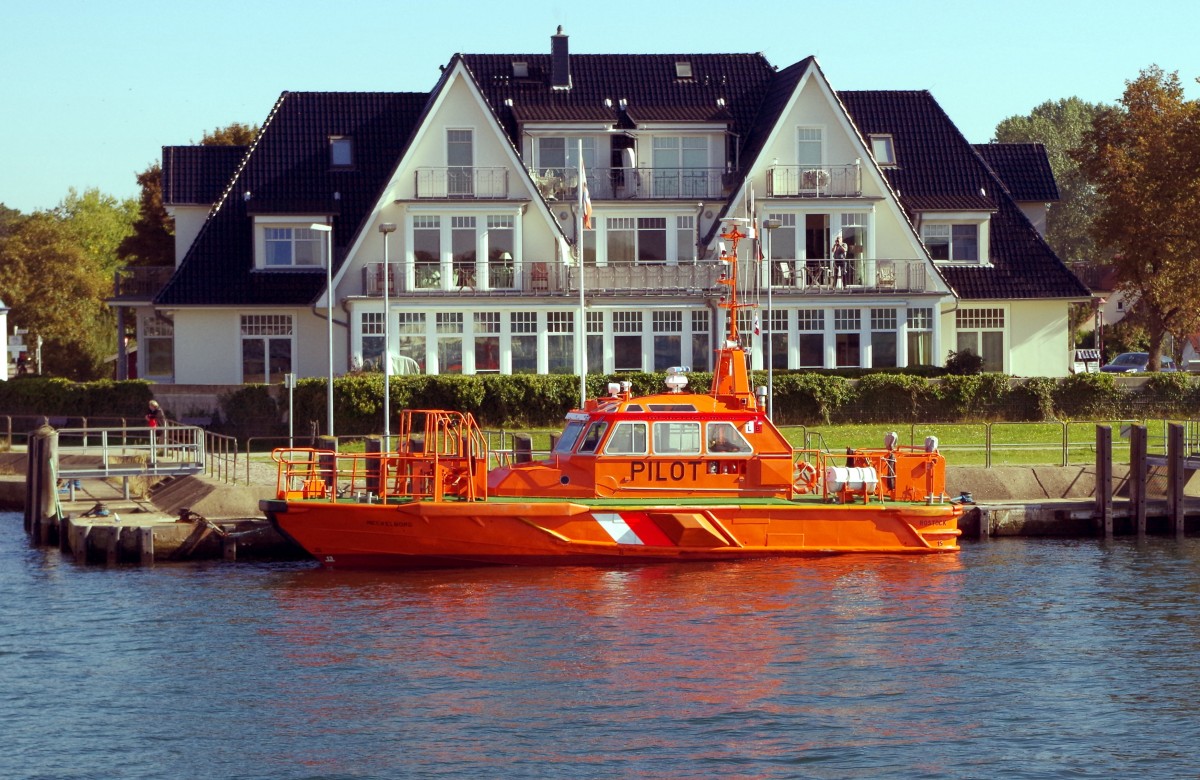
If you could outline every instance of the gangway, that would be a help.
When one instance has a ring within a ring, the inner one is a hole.
[[[172,424],[164,428],[134,427],[106,428],[58,428],[56,474],[73,486],[73,480],[118,478],[183,476],[201,473],[205,467],[205,433],[202,427]]]

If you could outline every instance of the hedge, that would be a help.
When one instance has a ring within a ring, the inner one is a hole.
[[[1000,374],[949,376],[929,379],[910,373],[874,373],[851,379],[823,372],[777,372],[772,375],[774,419],[781,425],[885,422],[1039,421],[1160,417],[1182,419],[1200,416],[1200,378],[1181,373],[1149,375],[1137,389],[1118,381],[1111,374],[1077,374],[1062,379],[1015,378]],[[406,408],[438,408],[471,412],[484,428],[558,427],[565,413],[578,403],[579,383],[575,375],[475,375],[393,376],[390,381],[392,415]],[[25,377],[0,384],[0,413],[15,415],[141,417],[154,386],[144,381],[75,383],[57,378]],[[238,437],[286,435],[287,393],[280,388],[252,384],[223,395],[213,429]],[[367,435],[381,429],[383,376],[375,372],[343,376],[336,381],[335,412],[338,435]],[[293,396],[296,435],[303,436],[325,429],[326,403],[324,379],[301,379]],[[664,373],[632,373],[613,376],[588,375],[587,394],[592,398],[604,395],[609,382],[629,381],[635,394],[664,388]],[[706,393],[712,381],[709,372],[689,374],[689,388]],[[767,385],[767,374],[758,370],[750,375],[753,387]]]

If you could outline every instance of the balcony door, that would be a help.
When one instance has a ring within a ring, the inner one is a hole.
[[[449,197],[470,197],[474,196],[473,177],[473,129],[448,129],[447,134],[447,191]]]

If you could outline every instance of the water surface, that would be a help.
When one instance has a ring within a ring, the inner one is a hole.
[[[0,777],[9,778],[717,778],[926,778],[1197,777],[1200,764],[1200,725],[1195,698],[1200,685],[1200,541],[1097,542],[997,541],[967,546],[958,556],[914,558],[872,556],[717,565],[680,564],[622,569],[484,569],[391,574],[331,572],[305,564],[220,563],[107,568],[78,566],[53,551],[28,547],[18,514],[0,514]]]

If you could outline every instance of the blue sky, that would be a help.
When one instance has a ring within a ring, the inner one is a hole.
[[[260,125],[281,91],[429,91],[453,53],[548,53],[550,37],[561,23],[575,53],[763,52],[779,68],[814,54],[835,89],[928,89],[971,142],[986,142],[1001,119],[1028,112],[1043,101],[1075,96],[1091,102],[1116,102],[1128,80],[1153,63],[1180,74],[1190,98],[1200,97],[1194,78],[1200,76],[1199,7],[1191,0],[1137,3],[1009,0],[1005,2],[772,0],[738,3],[697,0],[619,4],[561,0],[400,2],[307,0],[209,0],[202,2],[126,0],[17,0],[4,11],[4,41],[0,53],[0,202],[25,212],[57,206],[71,188],[92,188],[119,197],[137,197],[136,174],[161,157],[161,146],[197,142],[206,130],[237,122]]]

